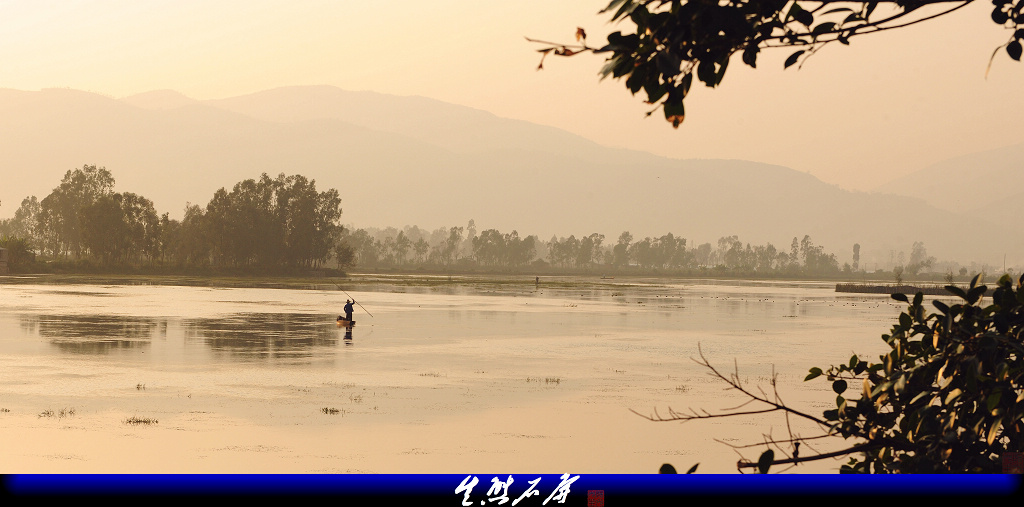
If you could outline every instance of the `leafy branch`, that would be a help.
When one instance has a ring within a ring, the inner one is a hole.
[[[772,465],[795,464],[842,456],[852,456],[839,471],[849,473],[908,473],[999,472],[1004,453],[1024,451],[1024,275],[1015,284],[1007,274],[999,279],[990,304],[983,306],[988,289],[977,275],[966,290],[950,285],[945,289],[963,302],[951,305],[938,300],[931,302],[938,312],[926,313],[921,292],[910,298],[903,294],[892,294],[893,299],[909,304],[889,333],[881,335],[890,350],[875,363],[852,356],[849,361],[826,369],[812,367],[804,381],[825,377],[837,395],[836,406],[817,417],[786,405],[777,391],[777,375],[772,374],[772,393],[745,387],[736,368],[728,376],[711,365],[698,345],[700,360],[693,359],[726,385],[745,396],[748,401],[719,413],[692,410],[642,416],[652,421],[689,421],[782,412],[786,417],[788,437],[780,440],[767,435],[761,444],[733,446],[734,450],[767,446],[756,462],[741,457],[738,469],[755,468],[765,474]],[[800,443],[838,436],[855,442],[840,450],[799,456]],[[823,433],[806,437],[793,434],[788,417],[800,417],[818,425]],[[860,393],[847,394],[852,380],[861,383]],[[791,449],[787,458],[775,459],[775,450],[785,454]]]
[[[540,70],[547,55],[574,56],[582,53],[609,54],[599,74],[603,77],[624,78],[626,86],[634,95],[642,90],[648,95],[645,102],[655,106],[648,115],[661,108],[667,121],[678,127],[686,117],[683,101],[689,92],[694,75],[709,87],[716,87],[722,82],[732,56],[739,52],[743,62],[754,69],[761,49],[782,48],[797,49],[784,61],[784,68],[801,65],[825,46],[835,41],[848,46],[850,38],[910,26],[950,14],[970,4],[975,0],[808,1],[798,0],[731,0],[720,2],[693,0],[613,0],[599,13],[611,15],[611,22],[631,21],[636,29],[609,34],[607,44],[601,47],[588,46],[583,28],[576,28],[576,44],[561,44],[527,38],[532,43],[543,44]],[[1013,30],[1007,43],[997,48],[993,56],[1003,47],[1012,59],[1020,61],[1024,36],[1024,0],[993,0],[992,21],[998,25]]]

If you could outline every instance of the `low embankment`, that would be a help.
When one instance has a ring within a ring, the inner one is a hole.
[[[919,291],[925,295],[942,296],[954,296],[942,285],[932,284],[916,286],[912,285],[877,285],[846,283],[840,283],[836,285],[836,292],[857,293],[894,294],[894,293],[909,294],[915,294]],[[957,286],[966,292],[970,287]],[[986,295],[991,295],[992,289],[986,290]]]

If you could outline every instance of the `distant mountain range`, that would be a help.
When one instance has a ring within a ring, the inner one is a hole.
[[[205,205],[216,190],[265,173],[301,174],[316,180],[319,189],[336,188],[342,193],[345,223],[360,227],[418,225],[427,229],[464,224],[472,217],[479,228],[549,237],[603,233],[611,243],[626,229],[637,239],[671,232],[698,244],[734,234],[746,243],[771,243],[786,251],[793,237],[807,234],[843,262],[851,260],[853,243],[862,244],[862,265],[883,267],[899,250],[909,254],[913,241],[923,241],[932,256],[961,261],[1024,263],[1024,222],[1021,217],[1024,144],[948,161],[884,187],[888,194],[849,192],[788,168],[739,160],[680,160],[601,146],[568,132],[420,97],[401,97],[315,86],[282,88],[220,100],[197,101],[171,91],[150,92],[119,100],[91,93],[61,88],[33,92],[0,89],[0,148],[5,157],[0,186],[0,217],[10,217],[26,195],[46,196],[66,171],[89,163],[104,166],[115,175],[117,191],[133,191],[153,200],[158,210],[179,218],[187,202]]]
[[[1011,221],[1024,222],[1024,141],[1011,146],[962,156],[941,162],[878,187],[878,191],[918,198],[937,208],[957,212],[963,212],[980,219],[990,219],[1002,222]]]

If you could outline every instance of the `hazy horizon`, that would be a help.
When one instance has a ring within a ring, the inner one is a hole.
[[[986,71],[992,52],[1008,35],[992,23],[982,2],[928,23],[852,40],[850,46],[829,46],[800,69],[781,69],[787,51],[765,51],[756,70],[735,64],[719,89],[695,89],[687,103],[687,121],[676,131],[656,116],[645,118],[646,106],[615,80],[600,82],[596,74],[604,59],[594,55],[549,59],[538,73],[539,53],[524,37],[570,42],[577,25],[588,30],[590,44],[600,46],[613,27],[597,12],[607,3],[602,0],[491,2],[448,0],[426,4],[404,0],[363,4],[311,1],[136,2],[85,0],[57,3],[6,3],[0,6],[0,60],[5,68],[0,87],[24,90],[71,88],[121,98],[156,90],[173,90],[198,100],[226,98],[289,85],[327,84],[348,90],[430,98],[569,131],[606,146],[638,150],[678,159],[736,159],[782,165],[851,190],[870,190],[945,159],[1020,143],[1024,98],[1017,92],[1024,68],[1000,52]]]

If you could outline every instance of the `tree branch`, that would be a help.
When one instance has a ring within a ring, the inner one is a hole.
[[[782,459],[772,461],[772,465],[792,464],[796,464],[843,456],[854,453],[868,451],[885,447],[881,442],[866,442],[841,450],[804,457]],[[737,469],[758,467],[758,463],[743,459],[737,462]]]

